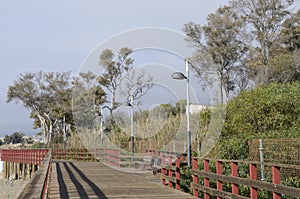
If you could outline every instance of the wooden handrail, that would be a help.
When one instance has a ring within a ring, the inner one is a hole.
[[[39,169],[35,172],[30,181],[19,195],[17,198],[20,199],[38,199],[43,198],[41,199],[47,198],[47,192],[49,183],[49,179],[51,174],[51,166],[52,164],[51,151],[49,151],[42,162]]]
[[[29,164],[40,165],[44,158],[46,154],[47,154],[49,150],[47,149],[1,149],[0,151],[1,155],[1,159],[2,161],[11,162],[16,162],[25,164]]]
[[[236,198],[245,198],[238,195],[238,189],[237,185],[244,185],[250,187],[250,198],[258,198],[258,189],[273,192],[273,199],[280,198],[282,194],[295,197],[300,197],[300,189],[298,188],[286,186],[280,184],[280,166],[284,166],[281,168],[299,168],[298,165],[274,164],[269,163],[264,165],[270,165],[272,168],[272,183],[262,181],[257,179],[257,172],[256,165],[261,164],[258,162],[245,161],[229,160],[219,160],[206,158],[202,159],[197,158],[193,158],[193,169],[190,170],[190,173],[193,177],[193,182],[190,184],[193,189],[193,195],[198,197],[198,191],[204,192],[204,198],[210,198],[210,195],[214,195],[218,197],[222,197],[229,198],[233,197]],[[238,163],[246,163],[249,165],[250,175],[250,179],[238,177],[237,173],[238,169]],[[227,176],[223,175],[221,170],[223,162],[231,163],[231,168],[232,176]],[[228,192],[224,192],[222,189],[222,183],[224,182],[231,183],[232,187],[232,193]],[[209,168],[209,162],[215,162],[217,170],[217,173],[212,173]],[[209,180],[215,180],[217,183],[217,188],[209,188]],[[204,162],[204,170],[199,172],[198,167],[198,161],[201,160]],[[204,178],[204,186],[198,184],[199,177]]]

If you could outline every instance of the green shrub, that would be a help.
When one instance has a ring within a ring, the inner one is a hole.
[[[41,142],[33,142],[35,143],[31,145],[31,148],[36,149],[42,148],[46,148],[46,144],[45,144]]]
[[[284,84],[274,83],[256,88],[252,90],[243,92],[227,104],[226,119],[221,137],[214,152],[217,157],[231,159],[242,159],[247,158],[248,152],[247,142],[249,139],[264,138],[292,138],[299,137],[300,133],[299,129],[300,129],[300,82],[296,82],[294,83],[288,83]]]

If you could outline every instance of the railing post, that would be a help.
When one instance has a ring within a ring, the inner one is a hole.
[[[118,150],[118,167],[121,167],[121,150]]]
[[[198,162],[197,158],[193,158],[192,161],[192,166],[193,170],[198,170]],[[199,178],[197,174],[193,174],[193,182],[194,184],[198,184],[199,182]],[[198,189],[194,188],[193,189],[193,196],[198,197],[199,197],[199,194]]]
[[[216,161],[216,173],[222,175],[222,162],[220,161]],[[217,190],[221,190],[222,191],[223,190],[222,185],[222,181],[218,180],[217,181]],[[218,196],[217,199],[221,199],[222,198]]]
[[[172,158],[173,157],[169,156],[168,161],[168,165],[170,165],[171,167],[172,163]],[[168,175],[169,177],[173,177],[173,174],[171,169],[168,169]],[[173,182],[169,180],[168,184],[170,188],[171,187],[172,189],[173,185]]]
[[[272,180],[273,184],[280,184],[280,167],[274,166],[272,166]],[[277,193],[274,192],[273,195],[273,199],[281,199],[281,194]]]
[[[204,172],[209,172],[209,160],[205,159],[204,160]],[[204,178],[204,185],[205,187],[209,187],[210,186],[209,183],[209,178]],[[210,197],[209,193],[204,192],[204,199],[210,199]]]
[[[162,160],[161,165],[162,165],[161,172],[162,175],[165,175],[165,170],[166,172],[165,168],[162,167],[165,165],[165,157],[163,154],[161,157]],[[166,180],[163,178],[162,179],[162,184],[165,185]]]
[[[175,174],[176,178],[176,183],[175,188],[178,190],[180,190],[180,157],[177,157],[176,160],[175,164],[176,166],[176,170]]]
[[[257,169],[256,164],[252,163],[250,163],[250,179],[253,180],[257,180]],[[257,199],[258,197],[258,193],[257,188],[253,187],[250,187],[250,193],[251,199]]]
[[[236,162],[231,162],[231,176],[234,177],[238,177],[238,163]],[[232,188],[232,192],[233,194],[237,194],[237,195],[239,194],[238,185],[234,183],[231,184]]]

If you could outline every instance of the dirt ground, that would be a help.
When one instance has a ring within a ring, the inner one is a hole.
[[[27,183],[27,181],[23,182],[23,180],[11,181],[4,179],[1,176],[0,179],[0,198],[3,199],[16,199],[21,192],[23,190]]]

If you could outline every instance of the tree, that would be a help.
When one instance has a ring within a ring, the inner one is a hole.
[[[298,13],[293,14],[283,22],[283,24],[276,41],[273,45],[269,60],[267,64],[261,67],[258,61],[252,61],[252,64],[256,62],[258,69],[256,76],[256,82],[260,84],[267,84],[273,82],[279,82],[283,83],[296,81],[300,81],[300,66],[299,62],[300,44],[300,21],[300,11],[296,12]]]
[[[22,143],[24,140],[23,141],[24,133],[20,132],[16,132],[14,133],[10,136],[11,140],[12,145],[13,144]]]
[[[7,135],[6,134],[3,140],[5,144],[10,144],[11,142],[11,137]]]
[[[54,134],[54,129],[62,128],[60,124],[63,118],[63,115],[68,115],[68,123],[72,124],[71,100],[72,94],[71,96],[72,91],[70,88],[70,72],[55,73],[51,72],[47,73],[39,72],[37,73],[31,73],[21,74],[19,78],[14,82],[14,85],[10,86],[7,93],[7,102],[22,102],[24,107],[32,111],[30,116],[36,121],[34,123],[36,128],[41,127],[42,132],[44,136],[44,142],[48,144],[51,140],[51,138]]]
[[[147,76],[143,73],[136,74],[132,66],[134,61],[130,56],[132,54],[132,50],[126,47],[119,49],[118,55],[114,55],[114,54],[111,50],[107,49],[102,52],[99,57],[100,61],[100,65],[105,69],[104,73],[98,78],[99,84],[107,90],[111,94],[111,98],[110,103],[111,103],[110,110],[111,115],[116,108],[124,103],[130,102],[129,101],[130,96],[133,96],[134,100],[138,99],[145,95],[152,86],[152,78]],[[117,102],[116,97],[118,93],[125,95],[125,100],[121,102]]]
[[[289,52],[293,52],[299,50],[300,50],[300,9],[294,14],[292,14],[292,16],[286,19],[283,24],[282,27],[280,34],[280,42],[284,48],[288,50]]]
[[[74,87],[73,92],[73,111],[75,120],[77,127],[85,127],[89,129],[95,127],[96,123],[96,119],[100,114],[101,105],[106,101],[106,94],[102,88],[97,83],[97,75],[91,72],[85,73],[80,73],[78,77],[75,77],[73,83]]]
[[[244,28],[243,21],[236,12],[226,5],[217,9],[216,13],[210,14],[207,18],[207,25],[202,26],[191,22],[185,25],[183,29],[187,36],[186,40],[191,43],[197,49],[192,59],[192,66],[198,75],[205,79],[209,83],[216,81],[215,78],[217,76],[220,86],[221,102],[224,102],[223,97],[223,89],[227,97],[234,88],[235,81],[234,83],[233,72],[234,74],[236,69],[243,70],[242,58],[247,51],[247,47],[242,36],[244,32]]]
[[[252,78],[259,77],[256,81],[258,84],[261,79],[264,79],[265,70],[271,58],[274,56],[272,51],[276,50],[276,45],[278,44],[278,40],[282,26],[284,20],[289,16],[290,12],[289,7],[293,4],[294,0],[232,0],[230,4],[245,20],[248,26],[248,28],[251,32],[255,40],[248,44],[251,46],[251,54],[249,54],[249,59],[250,63],[249,66],[253,71]]]
[[[300,51],[296,51],[298,52],[283,52],[279,53],[274,57],[272,58],[266,67],[266,72],[263,79],[260,80],[260,83],[265,84],[273,82],[286,83],[296,81],[300,81]]]
[[[31,137],[30,137],[26,139],[26,143],[29,144],[33,144],[34,142],[33,138]]]

